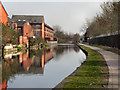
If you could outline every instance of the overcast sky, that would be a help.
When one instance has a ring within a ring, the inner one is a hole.
[[[45,22],[52,27],[52,26],[56,25],[60,25],[62,29],[66,32],[79,33],[77,32],[82,33],[80,32],[80,28],[86,21],[86,19],[92,19],[92,18],[97,15],[95,14],[101,12],[100,4],[104,2],[109,0],[84,0],[84,3],[83,0],[58,0],[57,2],[53,2],[56,0],[49,0],[49,3],[48,0],[44,0],[42,3],[43,0],[1,0],[10,17],[15,14],[19,14],[26,15],[24,14],[31,15],[44,15],[45,19]]]

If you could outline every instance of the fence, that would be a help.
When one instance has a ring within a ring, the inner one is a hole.
[[[114,35],[101,37],[94,38],[89,40],[89,44],[94,44],[106,46],[114,47],[120,49],[120,34],[116,34],[118,35]]]

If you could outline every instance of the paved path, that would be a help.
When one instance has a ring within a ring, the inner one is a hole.
[[[117,84],[119,84],[119,80],[120,80],[118,77],[118,71],[120,68],[118,70],[118,61],[120,57],[120,55],[118,55],[109,51],[108,51],[95,47],[83,44],[80,45],[83,45],[97,51],[101,54],[103,55],[104,59],[105,59],[109,69],[109,79],[108,88],[120,88],[120,86]]]

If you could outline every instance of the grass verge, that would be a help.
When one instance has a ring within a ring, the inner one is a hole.
[[[90,46],[94,46],[105,50],[108,51],[115,53],[119,55],[120,55],[120,50],[117,48],[110,47],[106,46],[98,45],[92,45]]]
[[[95,51],[91,49],[84,46],[81,46],[81,48],[82,48],[88,52],[88,56],[86,60],[83,64],[83,65],[79,67],[81,69],[78,72],[77,71],[73,77],[70,77],[70,76],[65,79],[69,82],[64,83],[63,87],[61,88],[106,88],[108,83],[108,66],[107,68],[106,63],[103,57],[102,56],[102,55]]]

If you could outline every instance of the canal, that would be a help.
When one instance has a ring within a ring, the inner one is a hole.
[[[53,88],[58,84],[65,78],[70,75],[73,71],[75,71],[77,67],[78,67],[85,61],[86,57],[84,54],[76,45],[72,44],[60,44],[56,45],[52,45],[49,47],[43,50],[28,50],[25,52],[20,52],[17,54],[12,54],[6,55],[3,57],[2,64],[2,79],[3,87],[6,88]]]

